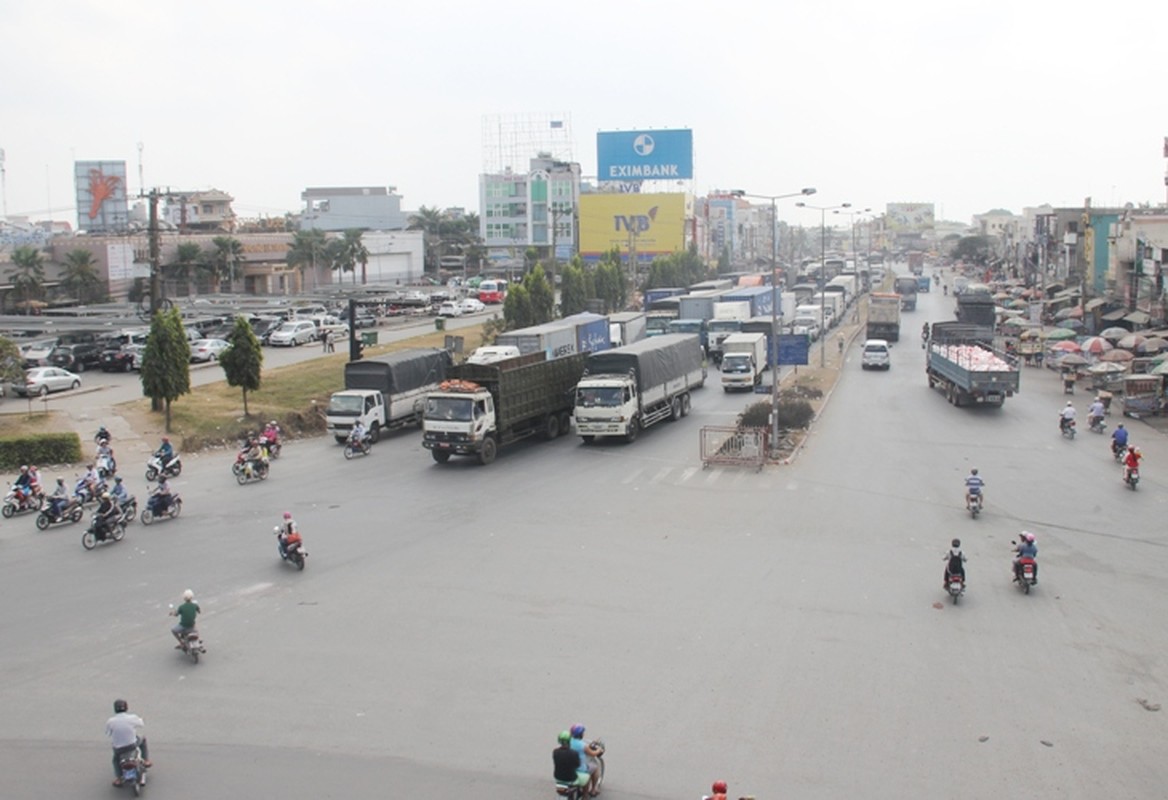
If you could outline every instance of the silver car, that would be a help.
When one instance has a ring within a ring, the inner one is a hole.
[[[81,380],[77,374],[55,367],[38,367],[26,371],[24,383],[13,383],[13,393],[23,396],[31,396],[35,395],[44,396],[53,391],[61,391],[80,388]]]

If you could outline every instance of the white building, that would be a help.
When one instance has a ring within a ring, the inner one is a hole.
[[[388,231],[403,230],[407,224],[407,216],[401,209],[401,196],[396,194],[396,187],[375,186],[371,187],[311,187],[302,192],[301,198],[305,203],[305,208],[300,217],[301,230],[316,229],[331,232],[338,232],[350,229]]]
[[[554,244],[558,259],[567,259],[578,250],[578,212],[580,192],[580,164],[560,161],[542,153],[538,158],[531,159],[528,173],[516,173],[508,169],[500,174],[480,174],[480,233],[488,252],[488,259],[497,263],[520,257],[528,247],[536,247],[549,255]]]

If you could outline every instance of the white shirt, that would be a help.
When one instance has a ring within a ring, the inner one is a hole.
[[[123,712],[115,715],[108,720],[106,726],[106,734],[110,739],[112,747],[116,749],[136,744],[138,736],[137,731],[144,726],[144,722],[138,715],[127,712]]]
[[[1060,416],[1067,420],[1072,420],[1075,418],[1076,414],[1075,408],[1072,406],[1067,406],[1061,411]]]

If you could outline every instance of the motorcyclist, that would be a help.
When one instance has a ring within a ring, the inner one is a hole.
[[[262,442],[259,438],[253,437],[249,437],[247,445],[247,450],[245,454],[245,460],[250,466],[253,471],[259,470],[260,464],[267,461],[267,454]]]
[[[98,540],[104,540],[111,527],[120,514],[120,509],[109,491],[101,493],[99,504],[95,512],[96,534]]]
[[[590,781],[590,777],[581,759],[580,753],[571,746],[572,739],[569,731],[564,730],[558,736],[559,747],[553,750],[553,759],[554,767],[553,778],[557,785],[585,787]]]
[[[711,787],[711,795],[707,796],[704,800],[727,800],[728,794],[728,787],[726,781],[722,780],[715,780]]]
[[[21,465],[18,477],[14,482],[13,487],[16,493],[17,498],[21,505],[24,505],[32,495],[32,479],[28,465]]]
[[[123,782],[121,778],[120,763],[121,759],[132,752],[134,748],[138,748],[141,754],[143,767],[148,768],[153,766],[148,757],[147,740],[138,733],[144,726],[143,720],[137,715],[128,712],[128,704],[125,700],[119,699],[114,702],[114,715],[107,720],[105,731],[113,749],[114,786],[121,786]]]
[[[350,442],[354,445],[359,445],[368,438],[368,434],[362,422],[359,419],[353,426],[350,436]]]
[[[168,437],[162,437],[160,446],[154,455],[159,458],[161,466],[161,471],[169,467],[176,457],[174,449]]]
[[[961,543],[959,539],[953,539],[951,543],[951,547],[944,558],[947,562],[944,574],[944,578],[943,587],[947,588],[951,577],[955,575],[960,576],[963,585],[966,579],[965,573],[964,564],[967,559],[961,548]]]
[[[301,540],[297,525],[290,512],[284,511],[282,523],[277,528],[278,545],[281,557],[286,559],[288,546],[293,543],[299,543]]]
[[[1123,423],[1119,423],[1113,432],[1112,437],[1112,443],[1111,447],[1113,454],[1117,454],[1123,449],[1127,447],[1129,434]]]
[[[201,610],[198,604],[194,599],[193,591],[188,589],[183,592],[183,602],[170,612],[170,616],[177,616],[179,620],[172,628],[172,633],[179,642],[175,649],[182,649],[186,636],[195,629],[197,617]]]
[[[972,468],[970,474],[965,478],[966,492],[965,502],[967,510],[970,510],[973,501],[976,496],[984,506],[984,493],[983,493],[985,482],[979,475],[977,468]]]
[[[1023,558],[1029,558],[1035,560],[1034,569],[1034,578],[1036,583],[1037,578],[1038,566],[1036,561],[1038,552],[1034,534],[1024,530],[1015,549],[1015,557],[1013,561],[1014,576],[1015,580],[1019,580],[1021,576],[1021,569],[1020,560]]]
[[[100,426],[94,437],[94,442],[100,445],[103,441],[108,444],[112,440],[112,436],[104,425]]]
[[[267,442],[268,446],[279,445],[280,429],[275,419],[268,422],[263,431],[262,437]]]
[[[947,295],[948,293],[948,286],[947,284],[943,286],[943,295]]]
[[[1074,421],[1076,415],[1076,411],[1072,402],[1068,401],[1064,407],[1060,412],[1059,417],[1059,428],[1060,432],[1065,431]]]
[[[58,476],[56,479],[56,485],[53,492],[49,497],[50,513],[53,517],[60,517],[69,503],[69,492],[65,481],[63,477]]]
[[[1105,408],[1101,398],[1096,396],[1088,412],[1088,419],[1089,427],[1093,427],[1102,422],[1105,414]]]
[[[39,469],[36,465],[29,466],[29,486],[32,496],[37,496],[43,494],[43,489],[41,485]]]
[[[167,479],[165,475],[160,475],[158,485],[152,493],[152,514],[159,515],[165,513],[169,508],[171,501],[171,490]]]
[[[598,757],[604,752],[591,743],[584,741],[585,726],[581,724],[575,724],[570,728],[571,738],[571,747],[579,753],[581,758],[581,770],[587,773],[589,777],[588,786],[588,792],[594,798],[597,794],[597,782],[599,775],[599,766]]]
[[[85,488],[91,500],[99,496],[98,486],[101,480],[93,462],[87,463],[87,470],[82,479]]]
[[[111,494],[119,509],[123,510],[131,498],[125,487],[122,476],[115,476],[114,481],[114,485],[111,490]]]
[[[1126,483],[1129,480],[1133,471],[1138,471],[1142,453],[1136,445],[1131,445],[1127,450],[1124,460],[1124,479]]]
[[[100,463],[103,459],[107,459],[109,473],[112,474],[116,472],[116,462],[113,449],[109,444],[108,440],[102,439],[98,445],[96,455],[96,461]]]

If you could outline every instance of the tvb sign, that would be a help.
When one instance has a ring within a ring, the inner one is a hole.
[[[601,132],[597,133],[598,179],[602,181],[630,182],[644,180],[672,180],[693,179],[693,144],[692,131],[688,129],[617,132]]]

